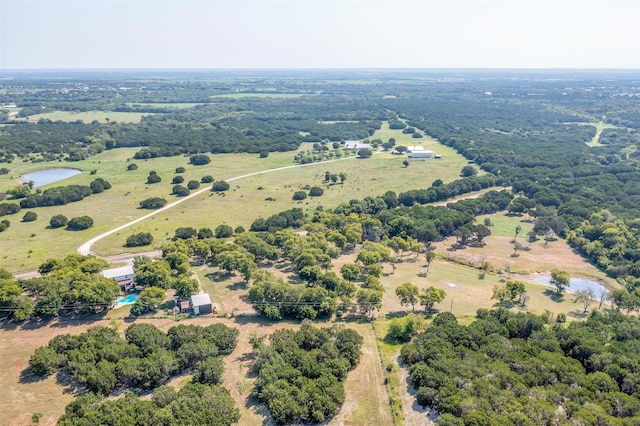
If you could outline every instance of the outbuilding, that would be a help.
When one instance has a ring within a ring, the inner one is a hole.
[[[110,279],[115,279],[121,287],[122,291],[127,292],[133,288],[134,284],[134,271],[132,265],[128,265],[122,267],[107,269],[102,272],[103,276]]]
[[[430,150],[414,150],[416,151],[412,151],[409,157],[412,158],[430,158],[433,156],[433,152]]]
[[[370,149],[372,145],[365,143],[361,143],[360,141],[352,140],[347,140],[349,141],[345,141],[343,149],[346,150],[357,150],[366,148]]]
[[[202,293],[191,296],[191,307],[193,311],[194,315],[208,314],[212,314],[212,303],[209,294],[205,293]]]

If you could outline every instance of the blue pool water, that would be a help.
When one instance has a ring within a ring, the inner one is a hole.
[[[62,180],[63,180],[81,173],[80,170],[68,168],[56,168],[52,169],[47,169],[21,175],[24,182],[34,181],[34,188],[42,186]]]
[[[138,298],[140,296],[133,294],[117,300],[116,303],[118,305],[122,305],[131,304],[135,302]]]
[[[608,291],[605,287],[598,283],[594,281],[578,278],[570,278],[570,283],[567,289],[568,293],[573,293],[579,290],[586,290],[591,289],[597,297],[603,292],[607,292]],[[541,284],[550,285],[551,277],[547,276],[543,276],[534,279],[533,281]]]

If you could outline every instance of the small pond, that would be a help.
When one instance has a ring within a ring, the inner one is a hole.
[[[20,177],[25,182],[34,181],[34,188],[40,187],[52,183],[66,179],[76,175],[82,173],[80,170],[68,168],[55,168],[51,169],[47,169],[25,174]]]
[[[590,280],[579,278],[570,278],[570,283],[567,289],[568,292],[573,293],[580,290],[586,290],[591,289],[596,296],[599,296],[603,291],[607,292],[608,290],[598,282]],[[547,285],[550,285],[551,277],[547,276],[542,276],[537,278],[533,279],[534,282]]]

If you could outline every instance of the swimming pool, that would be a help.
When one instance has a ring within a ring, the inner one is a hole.
[[[115,301],[116,308],[119,307],[129,304],[133,304],[137,300],[139,296],[134,294],[132,294],[119,299]]]

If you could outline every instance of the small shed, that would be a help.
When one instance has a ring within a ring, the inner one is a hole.
[[[108,269],[102,271],[103,276],[110,279],[115,279],[118,283],[123,291],[126,292],[130,291],[133,287],[134,283],[134,271],[132,265],[129,265],[121,267]]]
[[[191,307],[195,315],[206,314],[212,314],[212,303],[209,294],[205,293],[201,293],[196,295],[191,296]]]

